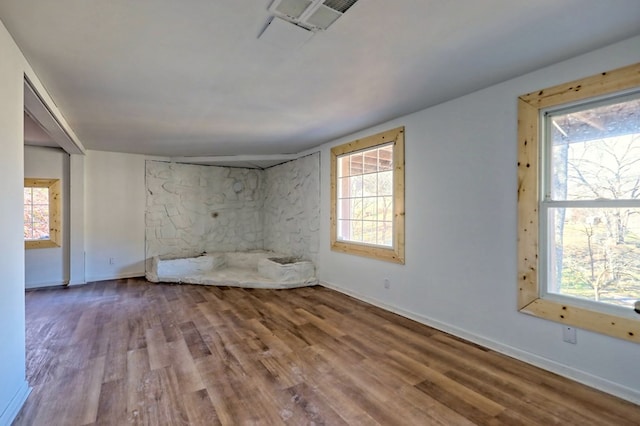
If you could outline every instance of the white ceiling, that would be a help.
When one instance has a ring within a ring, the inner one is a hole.
[[[640,0],[361,0],[324,33],[318,33],[298,49],[278,47],[256,37],[267,23],[270,0],[107,0],[1,0],[0,17],[83,144],[92,149],[170,156],[208,156],[281,154],[299,152],[329,140],[441,102],[640,33]]]

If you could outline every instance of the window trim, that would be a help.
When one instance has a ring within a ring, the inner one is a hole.
[[[632,65],[523,95],[518,98],[518,240],[517,246],[518,256],[518,299],[517,303],[519,312],[604,334],[633,342],[640,343],[640,318],[621,316],[593,309],[568,300],[560,301],[542,297],[538,274],[541,258],[539,251],[539,215],[538,208],[541,195],[539,186],[541,181],[541,110],[640,87],[640,63]]]
[[[332,250],[345,253],[368,257],[401,264],[405,264],[405,212],[404,187],[405,183],[404,168],[405,161],[404,154],[404,126],[395,128],[331,148],[331,210],[330,217],[331,229],[330,241]],[[379,145],[385,145],[393,142],[393,201],[394,205],[393,220],[393,246],[389,248],[338,240],[337,235],[337,161],[338,157],[358,151],[373,148]]]
[[[40,240],[25,240],[25,249],[36,249],[61,247],[61,208],[60,204],[61,194],[61,186],[60,179],[24,178],[24,188],[48,188],[49,194],[49,238]]]

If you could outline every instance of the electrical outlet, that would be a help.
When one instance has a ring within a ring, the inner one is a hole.
[[[109,259],[109,263],[110,265],[114,265],[115,263],[115,258],[111,257]]]
[[[573,327],[567,326],[563,326],[563,341],[568,343],[575,344],[577,343],[577,330]]]
[[[390,282],[391,281],[387,278],[385,278],[384,281],[384,287],[385,289],[389,289],[391,285]]]

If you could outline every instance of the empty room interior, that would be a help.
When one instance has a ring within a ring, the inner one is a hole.
[[[640,2],[636,0],[435,1],[321,0],[70,1],[4,0],[0,4],[0,195],[0,361],[0,425],[186,424],[467,425],[640,425]]]

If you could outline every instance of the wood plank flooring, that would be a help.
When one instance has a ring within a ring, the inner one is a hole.
[[[15,425],[113,425],[136,424],[167,425],[243,425],[247,424],[336,425],[640,425],[640,407],[321,287],[286,290],[255,290],[184,285],[154,285],[141,279],[97,282],[77,288],[27,292],[27,377],[33,389]]]

